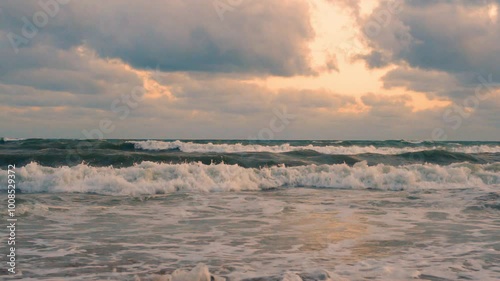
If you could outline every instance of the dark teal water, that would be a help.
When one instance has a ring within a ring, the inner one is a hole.
[[[167,140],[51,140],[37,139],[17,140],[1,139],[0,144],[0,183],[7,183],[7,165],[15,165],[18,226],[18,268],[21,273],[11,279],[40,280],[158,280],[206,281],[211,280],[279,281],[378,280],[500,280],[500,142],[435,142],[394,140],[384,141],[333,141]],[[1,201],[6,202],[6,184],[0,184]],[[8,279],[6,270],[0,270],[0,278]],[[1,248],[5,253],[6,242],[2,239]]]
[[[217,163],[235,164],[244,167],[254,167],[271,166],[283,164],[287,166],[297,166],[315,164],[339,164],[344,163],[351,165],[365,160],[369,165],[384,164],[395,166],[407,164],[426,163],[433,163],[441,165],[463,162],[482,164],[500,162],[500,142],[413,142],[401,140],[375,141],[258,141],[244,140],[186,140],[182,141],[168,140],[145,141],[137,140],[66,140],[28,139],[15,141],[0,141],[0,165],[16,164],[22,166],[32,162],[51,167],[74,166],[83,162],[91,166],[100,167],[104,166],[125,167],[144,161],[163,163],[175,163],[200,162],[204,164]]]

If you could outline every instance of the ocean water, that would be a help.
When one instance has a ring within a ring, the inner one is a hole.
[[[0,278],[32,280],[248,280],[282,280],[286,281],[335,280],[500,280],[500,142],[437,142],[394,140],[386,141],[312,141],[80,140],[0,139],[0,187],[2,202],[6,202],[7,165],[16,165],[18,227],[17,232],[18,276],[9,276],[3,267],[0,271]],[[2,236],[2,252],[6,251],[6,239]]]

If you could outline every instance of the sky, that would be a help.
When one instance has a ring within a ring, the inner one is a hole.
[[[206,139],[383,139],[434,140],[500,140],[500,0],[456,1],[367,0],[151,0],[146,2],[131,0],[39,0],[33,1],[1,0],[0,12],[0,137],[78,138]]]

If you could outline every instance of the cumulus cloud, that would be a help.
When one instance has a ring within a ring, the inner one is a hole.
[[[368,62],[372,61],[380,61],[381,54],[388,56],[391,62],[403,61],[414,67],[439,70],[454,73],[467,72],[471,71],[491,73],[499,73],[500,57],[499,53],[500,47],[497,43],[500,39],[500,21],[496,18],[491,18],[489,11],[493,5],[498,5],[497,1],[404,1],[401,12],[387,15],[389,19],[383,17],[389,1],[382,1],[380,6],[371,15],[360,24],[378,23],[380,27],[376,35],[366,36],[374,50],[367,58]],[[379,65],[369,64],[374,67]]]
[[[49,22],[29,44],[21,44],[21,51],[41,42],[65,49],[84,44],[95,50],[102,57],[118,58],[137,68],[155,67],[157,64],[163,71],[189,71],[234,72],[278,75],[313,74],[309,65],[308,42],[315,36],[310,24],[308,4],[303,1],[247,1],[225,12],[224,21],[219,17],[212,1],[181,0],[163,1],[156,0],[146,3],[130,0],[120,0],[103,1],[91,0],[89,1],[73,1],[66,5],[60,7],[60,11],[54,18],[50,18]],[[37,1],[22,1],[9,0],[2,3],[4,10],[9,11],[9,24],[4,31],[21,35],[24,24],[22,18],[31,16],[41,9]]]
[[[499,79],[499,19],[492,16],[490,7],[499,2],[489,1],[404,1],[401,10],[387,15],[389,1],[383,1],[367,18],[360,12],[362,1],[344,0],[339,2],[359,24],[359,32],[370,51],[361,57],[369,68],[389,67],[381,77],[381,90],[355,96],[351,93],[338,91],[334,85],[330,88],[300,87],[272,87],[265,82],[268,76],[292,79],[297,76],[337,75],[346,65],[335,53],[328,53],[322,69],[311,69],[309,45],[316,35],[311,24],[314,20],[306,0],[243,1],[225,11],[222,18],[211,1],[182,0],[141,2],[129,0],[89,1],[72,1],[66,5],[28,40],[17,42],[18,54],[12,46],[12,34],[23,36],[23,28],[41,8],[38,0],[28,1],[7,0],[2,2],[3,18],[0,27],[0,117],[10,121],[0,124],[0,132],[21,137],[66,137],[83,138],[82,131],[96,128],[103,119],[111,120],[117,128],[105,138],[247,138],[268,126],[277,110],[285,110],[296,117],[285,130],[276,133],[275,138],[366,139],[431,138],[432,128],[443,127],[450,138],[465,139],[472,135],[487,139],[497,138],[500,124],[498,117],[498,87],[495,83],[482,89],[485,98],[477,107],[470,109],[473,114],[464,119],[459,130],[454,130],[442,115],[448,109],[462,105],[482,82],[477,77]],[[429,99],[452,100],[451,108],[431,108],[415,111],[412,105],[414,97],[406,93],[393,93],[398,90],[425,93]],[[146,89],[146,97],[123,118],[111,108],[117,100],[122,103],[137,86]],[[379,30],[368,35],[365,28],[374,22],[381,24]],[[360,74],[360,85],[365,82]]]

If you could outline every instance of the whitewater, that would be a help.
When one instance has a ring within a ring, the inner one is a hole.
[[[93,140],[0,138],[0,192],[4,203],[7,199],[7,165],[15,165],[17,212],[20,244],[18,248],[19,278],[26,280],[159,280],[182,281],[238,280],[253,281],[372,280],[500,280],[500,244],[500,142],[443,142],[400,140],[371,141],[311,140],[264,141],[250,140]],[[1,279],[9,280],[8,272],[0,270]]]
[[[302,146],[293,146],[288,143],[278,145],[270,146],[255,144],[244,144],[240,143],[230,144],[198,143],[177,141],[164,141],[149,140],[145,141],[129,141],[137,149],[158,151],[159,150],[173,150],[177,149],[184,152],[210,152],[223,153],[262,152],[281,153],[293,151],[310,150],[325,154],[352,155],[367,153],[394,155],[403,153],[436,150],[441,150],[453,152],[472,153],[500,153],[500,146],[496,145],[473,145],[469,146],[441,145],[425,146],[403,147],[377,147],[373,145],[362,146],[356,145],[347,146],[337,145],[343,143],[341,142],[334,146],[329,145],[321,146],[317,146],[313,144]]]

